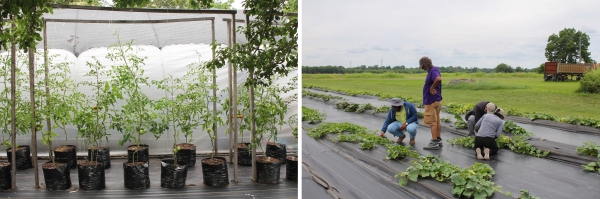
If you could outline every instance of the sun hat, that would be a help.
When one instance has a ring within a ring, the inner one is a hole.
[[[505,113],[503,109],[499,108],[498,107],[495,111],[495,113],[496,113],[502,116],[502,118],[505,118]]]
[[[392,99],[391,100],[391,106],[403,106],[404,104],[402,100],[398,98],[394,98]]]

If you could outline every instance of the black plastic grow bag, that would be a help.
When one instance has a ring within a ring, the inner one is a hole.
[[[276,184],[279,182],[280,178],[280,163],[278,159],[274,158],[270,158],[270,162],[267,162],[267,157],[262,156],[258,156],[257,159],[256,163],[257,171],[257,182],[265,184]]]
[[[129,148],[133,146],[133,147],[137,147],[137,145],[132,145],[128,146],[128,151],[127,149],[128,157],[128,162],[148,162],[149,160],[149,145],[144,144],[140,144],[140,148],[139,148],[136,153],[136,150],[130,150]],[[134,159],[135,156],[135,161]]]
[[[124,180],[125,188],[137,190],[138,189],[146,189],[150,187],[149,170],[149,162],[136,162],[132,165],[127,165],[131,162],[123,162],[124,174]]]
[[[292,181],[297,181],[298,171],[298,161],[297,156],[288,156],[286,159],[286,179]]]
[[[252,164],[252,158],[251,154],[252,152],[253,151],[249,150],[250,145],[249,144],[251,143],[241,143],[246,145],[246,148],[240,148],[238,145],[238,165],[247,166],[251,166]]]
[[[54,158],[56,162],[65,163],[67,163],[70,169],[75,169],[77,166],[77,161],[76,146],[72,145],[63,145],[71,148],[69,150],[62,152],[60,152],[56,151],[56,147],[54,153]]]
[[[274,157],[278,159],[281,165],[286,163],[287,152],[286,151],[286,145],[284,144],[269,142],[268,141],[266,148],[266,156],[270,157]]]
[[[92,149],[88,149],[88,158],[90,157],[94,158],[94,160],[88,160],[91,161],[95,161],[102,162],[103,166],[104,164],[104,169],[108,169],[111,168],[110,154],[110,150],[109,147],[100,147],[99,150],[94,150],[93,153],[94,151],[93,157],[91,156],[92,154]]]
[[[44,178],[47,190],[65,190],[70,188],[71,186],[70,170],[67,163],[56,163],[56,167],[48,168],[49,169],[44,168],[45,167],[53,164],[52,162],[48,162],[43,165],[43,169]]]
[[[78,175],[79,185],[80,189],[87,190],[100,190],[105,189],[105,169],[101,161],[96,164],[90,165],[88,161],[84,166],[80,164],[77,165],[78,171]]]
[[[17,170],[24,170],[26,169],[33,168],[31,157],[30,149],[28,145],[22,145],[17,148],[16,153],[16,166]],[[12,152],[8,152],[13,149],[9,148],[6,150],[9,163],[12,163]],[[21,150],[17,149],[21,148]]]
[[[178,189],[185,187],[188,169],[184,162],[177,162],[177,167],[174,163],[174,158],[165,158],[161,160],[161,187],[167,188]]]
[[[205,162],[208,161],[212,158],[208,158],[202,159],[202,169],[204,184],[208,186],[214,186],[218,187],[225,186],[229,184],[228,174],[227,163],[226,159],[221,157],[215,157],[215,159],[223,160],[221,161],[223,162],[217,165],[212,165]]]
[[[0,171],[0,190],[6,190],[11,188],[12,177],[11,173],[12,169],[12,165],[10,163],[6,162],[0,162]]]
[[[177,152],[177,159],[178,163],[180,162],[185,163],[188,168],[191,167],[195,167],[196,159],[196,150],[195,145],[193,149],[182,149]]]

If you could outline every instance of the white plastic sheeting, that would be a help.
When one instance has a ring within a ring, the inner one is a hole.
[[[170,74],[176,77],[181,77],[186,73],[188,64],[200,61],[207,61],[212,59],[212,52],[209,45],[205,44],[168,45],[161,49],[154,46],[134,46],[143,50],[136,55],[147,58],[144,63],[145,76],[149,77],[149,81],[162,79]],[[86,62],[93,62],[95,57],[109,69],[113,62],[105,58],[108,48],[93,48],[82,53],[77,57],[67,50],[49,49],[49,55],[59,54],[53,61],[70,62],[72,77],[76,83],[90,79],[83,75],[89,71]],[[172,127],[157,140],[151,133],[142,136],[142,143],[150,145],[150,155],[170,154],[173,143],[173,131]],[[67,126],[68,141],[66,141],[62,130],[54,129],[59,135],[52,144],[56,146],[68,144],[77,146],[79,155],[87,155],[87,150],[82,139],[76,139],[77,129],[73,126]],[[193,134],[193,142],[197,147],[197,153],[209,153],[212,149],[209,135],[198,127]],[[111,155],[126,154],[126,146],[134,143],[125,143],[125,146],[117,147],[118,140],[122,137],[121,133],[115,130],[109,130],[108,143],[103,143],[111,148]],[[289,126],[284,125],[278,134],[278,142],[286,144],[289,150],[297,150],[298,140],[291,134],[292,130]],[[221,154],[229,151],[229,135],[225,133],[228,126],[226,125],[217,128],[218,149]],[[216,71],[217,76],[216,81],[220,90],[228,87],[228,70],[226,66]],[[166,96],[166,93],[152,85],[142,90],[154,101]],[[43,145],[41,138],[41,132],[37,132],[38,154],[44,157],[48,151],[48,147]],[[295,76],[299,76],[298,70],[292,72],[286,77],[276,80],[276,84],[285,85]],[[19,135],[16,142],[20,145],[31,145],[31,135]],[[298,113],[298,103],[293,102],[287,117]],[[237,83],[242,84],[246,78],[246,74],[242,72],[237,72]],[[91,89],[80,86],[77,91],[87,94],[91,94]],[[217,91],[217,95],[223,100],[228,97],[228,92]],[[290,97],[299,92],[297,88],[292,92],[281,94],[285,98]],[[37,56],[38,65],[43,64],[43,57]],[[250,137],[250,132],[244,132],[246,142]],[[186,140],[181,136],[178,144]],[[24,92],[24,98],[28,99],[29,94]],[[5,150],[1,151],[0,155],[5,156]],[[8,56],[5,51],[1,56]],[[266,146],[266,138],[262,144]],[[124,103],[118,102],[117,107]],[[37,52],[44,52],[39,48]],[[225,115],[222,120],[226,121]],[[242,141],[240,136],[238,142]],[[218,109],[222,108],[217,104]],[[197,53],[201,54],[199,58]]]

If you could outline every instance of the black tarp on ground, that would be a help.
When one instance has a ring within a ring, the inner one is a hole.
[[[285,180],[285,165],[281,165],[281,177],[279,183],[274,185],[264,185],[256,183],[251,180],[251,166],[238,166],[239,170],[238,175],[238,183],[229,182],[231,183],[224,187],[211,187],[203,185],[202,170],[199,165],[193,168],[189,168],[186,183],[186,187],[177,190],[164,188],[160,187],[160,159],[154,158],[150,158],[150,188],[145,190],[129,190],[124,188],[123,174],[123,170],[122,166],[114,166],[106,171],[106,189],[94,191],[84,191],[78,189],[78,181],[77,172],[71,172],[72,187],[64,191],[49,191],[43,188],[39,189],[33,189],[34,179],[33,169],[17,171],[17,190],[0,192],[0,198],[115,198],[221,198],[298,198],[298,183]],[[227,164],[229,173],[229,180],[233,180],[233,164]],[[120,159],[112,158],[113,165],[121,165],[127,159]],[[44,182],[41,168],[40,170],[40,183]],[[206,157],[196,157],[199,159]]]
[[[442,150],[432,151],[422,149],[431,139],[429,128],[419,125],[416,142],[416,148],[420,155],[431,154],[439,155],[445,160],[462,167],[470,166],[476,161],[490,164],[497,174],[493,177],[494,182],[501,186],[503,191],[508,191],[517,197],[521,189],[529,190],[531,194],[544,198],[598,198],[600,194],[600,175],[583,171],[581,167],[564,164],[555,161],[518,154],[506,149],[501,149],[498,156],[489,161],[476,160],[473,150],[458,146],[452,146],[446,142]],[[303,98],[303,106],[316,109],[327,113],[326,122],[348,122],[363,126],[373,130],[380,129],[384,119],[364,114],[348,113],[332,108],[332,104],[326,104],[321,101]],[[370,160],[373,167],[393,178],[394,173],[401,172],[411,165],[402,163],[407,159],[400,161],[382,161],[387,153],[383,147],[379,147],[373,150],[358,150],[358,144],[346,143],[329,143],[339,146],[336,148],[355,148],[351,153],[362,154],[352,156]],[[356,175],[354,170],[344,168],[350,167],[347,162],[340,162],[330,157],[322,157],[307,153],[306,149],[314,149],[318,146],[326,146],[329,141],[327,137],[319,142],[307,142],[313,138],[303,135],[303,162],[314,169],[325,166],[314,166],[322,162],[331,167],[335,166],[339,173],[350,175]],[[450,194],[451,187],[450,183],[439,183],[432,180],[423,180],[418,180],[423,184],[438,188],[443,193]],[[443,131],[441,137],[445,140],[461,136]],[[373,183],[362,183],[358,186],[362,189],[374,189]],[[375,193],[368,197],[377,198],[385,198],[385,195],[380,196]],[[501,198],[506,196],[496,193],[493,198]],[[335,179],[327,182],[335,188]],[[303,193],[312,192],[304,187]],[[388,134],[386,135],[391,139],[397,139]],[[305,122],[304,128],[309,127]],[[317,159],[309,162],[310,158]],[[388,172],[392,169],[396,172]],[[335,137],[334,134],[328,137]]]

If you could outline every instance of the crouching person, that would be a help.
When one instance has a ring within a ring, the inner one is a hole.
[[[385,137],[385,133],[386,131],[395,136],[399,137],[395,143],[401,143],[406,137],[406,133],[410,134],[410,139],[409,144],[414,146],[415,142],[415,137],[417,132],[418,120],[418,113],[415,107],[410,103],[396,98],[391,99],[391,107],[388,113],[385,121],[381,129],[380,134],[381,137]]]
[[[501,135],[505,121],[504,121],[504,111],[500,108],[495,109],[490,113],[483,115],[480,120],[476,123],[475,127],[478,131],[475,137],[474,146],[476,151],[477,159],[484,159],[488,160],[490,157],[490,155],[495,155],[499,149],[497,144],[496,139]],[[486,108],[489,110],[493,108],[489,106]],[[487,104],[492,106],[496,106],[490,103],[491,104]],[[484,155],[482,157],[482,150]]]
[[[472,110],[467,112],[465,118],[468,124],[468,132],[469,132],[468,136],[475,136],[475,125],[481,118],[484,114],[489,113],[493,113],[493,112],[496,108],[493,103],[485,101],[480,101],[482,102],[477,103]],[[489,111],[488,110],[487,106],[491,103]]]

